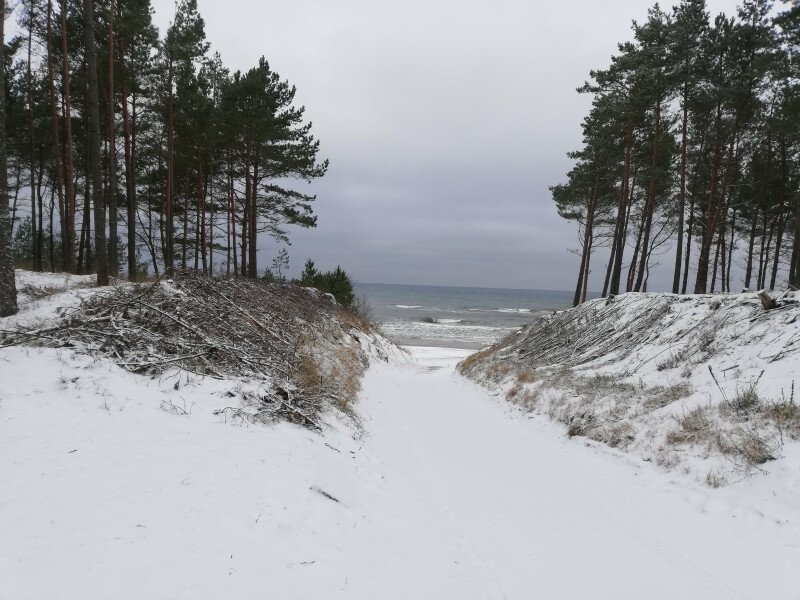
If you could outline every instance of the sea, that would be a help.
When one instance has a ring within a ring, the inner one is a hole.
[[[360,283],[355,285],[355,292],[365,297],[383,334],[391,340],[401,345],[427,346],[478,349],[492,344],[502,337],[520,328],[541,315],[571,306],[574,292],[562,291],[506,289]]]

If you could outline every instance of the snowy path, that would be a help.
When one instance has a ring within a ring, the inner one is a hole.
[[[283,600],[493,600],[497,599],[688,600],[746,599],[797,600],[800,596],[800,530],[797,506],[776,520],[775,510],[754,511],[746,482],[726,491],[693,486],[622,454],[565,437],[563,429],[543,419],[530,419],[452,372],[461,351],[417,349],[417,364],[375,366],[367,372],[360,406],[367,435],[353,437],[347,427],[329,431],[322,437],[285,423],[271,428],[234,426],[212,413],[229,402],[225,381],[173,378],[150,380],[123,372],[116,366],[56,350],[7,349],[0,359],[0,600],[105,598],[126,599],[279,598]],[[185,403],[191,414],[178,416],[162,409],[164,400]]]
[[[800,598],[800,551],[796,525],[779,525],[757,514],[739,514],[723,506],[715,506],[712,490],[671,489],[664,475],[648,465],[639,470],[625,458],[564,438],[561,428],[526,419],[451,372],[458,350],[448,357],[438,350],[417,350],[422,364],[401,369],[383,367],[372,370],[365,381],[363,410],[369,417],[370,442],[395,493],[409,514],[425,515],[434,537],[452,540],[451,567],[410,594],[397,593],[397,597],[434,598],[583,598],[634,599]],[[426,554],[429,539],[419,539],[419,553]],[[419,585],[417,574],[408,572],[408,585]]]

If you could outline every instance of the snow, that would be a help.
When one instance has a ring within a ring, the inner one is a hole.
[[[91,293],[96,280],[95,275],[75,275],[60,273],[40,273],[17,269],[15,273],[18,295],[18,314],[3,319],[0,323],[0,329],[9,329],[19,326],[44,326],[55,318],[59,309],[78,306],[82,298]]]
[[[4,349],[0,369],[0,481],[12,483],[0,487],[0,569],[3,598],[190,598],[203,597],[256,598],[271,594],[283,598],[682,598],[797,598],[800,506],[777,519],[753,506],[733,505],[721,491],[687,485],[611,449],[566,439],[559,427],[541,418],[529,418],[452,371],[466,351],[412,348],[416,363],[375,364],[366,374],[360,406],[365,435],[333,422],[322,437],[291,425],[242,427],[213,415],[213,409],[225,406],[227,382],[179,375],[151,381],[125,372],[110,363],[48,349]],[[164,400],[192,409],[189,415],[174,415],[160,408]]]
[[[243,424],[213,413],[231,404],[241,381],[213,379],[174,371],[153,379],[129,373],[110,362],[65,350],[14,347],[0,350],[0,599],[131,598],[432,599],[746,599],[797,600],[800,587],[800,504],[786,501],[788,490],[798,489],[800,454],[793,445],[768,477],[755,478],[715,490],[594,441],[565,437],[563,427],[544,416],[525,413],[500,396],[456,374],[455,367],[470,351],[442,348],[409,348],[413,361],[399,355],[388,362],[374,361],[363,379],[360,401],[354,406],[362,426],[329,415],[322,435],[285,423],[268,426]],[[72,303],[89,290],[76,289],[27,303],[19,320],[46,319],[58,299]]]

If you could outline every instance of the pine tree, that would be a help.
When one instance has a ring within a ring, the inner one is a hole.
[[[6,115],[6,68],[4,24],[6,16],[6,5],[5,0],[0,0],[2,9],[0,21],[0,318],[17,313],[17,305],[14,264],[12,248],[12,225],[9,212],[7,182]]]
[[[109,285],[109,275],[106,240],[106,224],[101,171],[98,72],[95,43],[94,0],[83,0],[83,7],[87,80],[88,144],[88,152],[87,161],[91,183],[91,193],[94,209],[95,226],[94,231],[96,268],[98,285]]]

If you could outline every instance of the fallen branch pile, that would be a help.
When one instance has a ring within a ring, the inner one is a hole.
[[[77,308],[62,311],[61,320],[55,325],[37,329],[0,330],[0,348],[15,345],[37,345],[59,348],[71,348],[94,355],[106,356],[130,372],[155,376],[169,369],[179,368],[202,375],[220,378],[237,377],[265,381],[264,394],[259,396],[262,404],[253,414],[260,420],[283,418],[319,429],[316,417],[331,394],[315,389],[314,393],[307,393],[297,385],[297,371],[316,340],[358,327],[353,319],[341,320],[339,307],[324,296],[296,286],[268,284],[251,280],[214,278],[188,271],[179,273],[171,280],[149,284],[115,286],[91,295]]]

